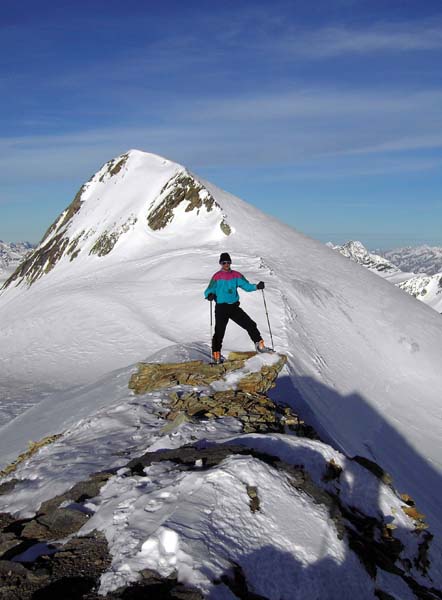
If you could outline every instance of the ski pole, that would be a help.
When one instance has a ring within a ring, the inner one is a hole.
[[[212,305],[212,300],[210,300],[210,345],[212,344],[213,332],[213,324]]]
[[[262,293],[265,310],[267,318],[268,325],[271,341],[272,346],[272,350],[274,350],[274,345],[272,333],[270,324],[268,312],[265,298],[264,289],[261,289]]]

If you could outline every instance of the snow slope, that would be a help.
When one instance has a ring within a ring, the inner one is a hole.
[[[442,421],[440,356],[442,352],[442,323],[439,315],[372,273],[237,198],[188,173],[183,167],[154,155],[133,151],[105,165],[84,188],[74,210],[64,212],[47,239],[0,295],[0,357],[3,389],[19,389],[32,383],[35,393],[53,392],[46,401],[55,404],[68,387],[92,383],[115,369],[123,368],[173,343],[209,342],[209,305],[201,295],[215,269],[220,251],[229,251],[237,268],[253,282],[266,281],[266,295],[276,348],[290,357],[288,371],[279,388],[318,429],[323,439],[348,456],[362,455],[376,461],[393,476],[397,488],[412,495],[436,532],[442,526],[438,499],[442,491]],[[23,440],[32,422],[32,409],[0,430],[0,455],[9,456],[11,439]],[[268,337],[261,293],[242,294],[242,307],[256,319],[267,341]],[[225,340],[225,349],[251,349],[245,332],[230,324]],[[74,421],[77,407],[74,389],[65,410]],[[183,179],[193,192],[176,205]],[[50,411],[39,432],[52,432]],[[165,226],[152,229],[159,220]]]

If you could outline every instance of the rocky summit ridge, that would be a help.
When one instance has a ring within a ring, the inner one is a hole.
[[[246,537],[235,556],[228,528],[217,534],[217,519],[233,520],[233,531],[251,535],[254,527],[269,536],[261,564],[273,559],[268,551],[282,519],[285,538],[293,516],[308,524],[315,510],[322,516],[330,547],[344,545],[352,566],[341,582],[337,576],[332,585],[350,593],[355,583],[349,574],[361,570],[362,585],[373,590],[362,597],[389,599],[397,597],[388,593],[398,585],[410,598],[441,599],[442,593],[432,579],[431,549],[432,535],[410,496],[395,492],[390,477],[378,465],[360,457],[348,459],[321,442],[312,428],[305,425],[290,407],[269,397],[286,362],[285,355],[258,356],[251,352],[231,353],[225,363],[211,366],[197,360],[180,363],[139,363],[129,378],[130,402],[99,414],[97,422],[90,416],[79,430],[78,448],[72,442],[76,428],[49,438],[4,472],[0,484],[0,599],[23,600],[43,598],[124,599],[147,597],[195,600],[210,597],[254,598],[284,597],[271,595],[275,581],[260,577],[247,566]],[[113,426],[108,450],[104,452],[97,440],[85,458],[88,471],[81,471],[80,455],[95,436],[94,424],[119,414],[123,424],[135,407],[142,420],[118,442],[119,431]],[[183,575],[179,559],[206,542],[222,571],[211,575],[210,562],[205,567],[196,553],[192,558],[194,570],[206,573],[199,584]],[[170,539],[180,531],[180,552],[172,560],[173,544],[154,567],[156,530]],[[62,487],[40,479],[50,477],[51,466],[64,461],[71,465],[70,477],[65,479]],[[221,480],[226,472],[231,482],[226,490],[219,489],[213,501],[221,510],[205,506],[210,494],[200,490]],[[168,523],[160,499],[167,503],[171,491],[183,485],[185,490]],[[14,511],[26,492],[39,498],[33,513]],[[142,422],[150,419],[157,433],[157,443],[143,437]],[[122,491],[140,497],[144,510],[138,515]],[[301,567],[282,563],[280,586],[286,577],[290,588],[291,572]],[[213,514],[208,531],[200,530],[196,514]],[[136,523],[134,540],[127,538],[133,512]],[[243,465],[251,475],[234,478],[235,469]],[[238,518],[231,502],[239,494],[242,498]],[[131,570],[131,552],[135,552],[136,572],[124,579]],[[146,523],[151,536],[143,543],[143,519]],[[264,477],[269,477],[278,487],[267,488]],[[95,455],[109,456],[107,463],[97,461]],[[360,485],[365,491],[360,499],[355,491]],[[302,536],[295,540],[302,554]],[[376,505],[379,494],[385,499],[382,505]],[[120,566],[118,553],[123,552],[124,561]],[[151,523],[158,511],[158,524]],[[151,552],[142,554],[147,544]],[[305,598],[312,597],[306,587]],[[73,455],[66,457],[67,447]],[[115,496],[115,512],[111,507]]]

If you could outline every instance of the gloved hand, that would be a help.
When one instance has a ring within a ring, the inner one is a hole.
[[[211,301],[216,300],[216,295],[213,293],[209,293],[207,297],[207,300]]]
[[[265,285],[264,282],[261,281],[256,285],[257,289],[264,289]]]

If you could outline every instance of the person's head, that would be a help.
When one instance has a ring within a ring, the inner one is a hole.
[[[220,257],[219,262],[223,270],[227,271],[230,269],[231,263],[231,258],[229,254],[227,253],[221,253]]]

